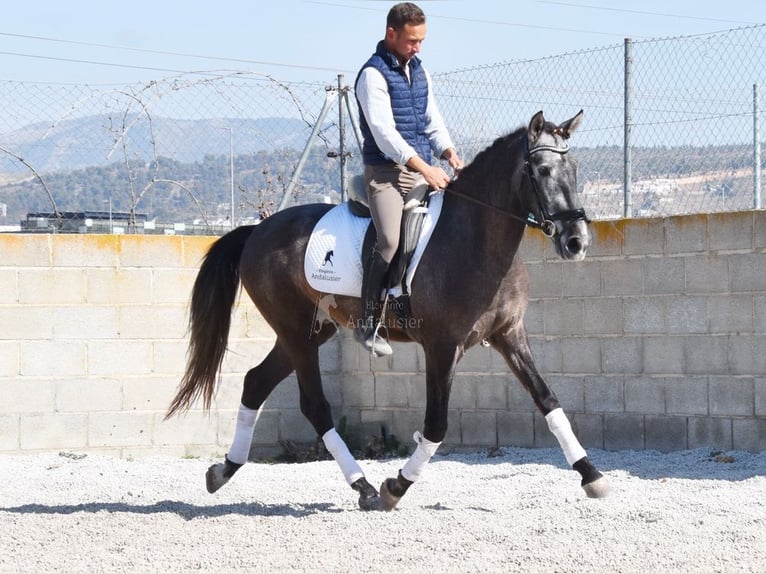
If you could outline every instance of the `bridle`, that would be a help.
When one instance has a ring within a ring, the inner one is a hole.
[[[526,218],[520,216],[507,210],[485,202],[476,198],[457,191],[447,186],[445,191],[462,198],[501,213],[534,228],[540,229],[549,239],[556,235],[556,221],[571,223],[580,220],[591,223],[583,208],[563,211],[553,214],[549,214],[544,205],[539,184],[529,161],[531,156],[535,153],[543,151],[550,151],[563,155],[569,151],[569,146],[565,142],[562,146],[544,145],[539,145],[529,148],[528,141],[524,159],[524,174],[528,177],[543,221],[539,221],[531,211]]]
[[[548,237],[553,237],[556,232],[555,221],[561,221],[567,223],[572,223],[581,220],[590,223],[583,208],[563,211],[553,214],[549,214],[542,201],[542,193],[540,189],[538,181],[533,171],[529,160],[532,154],[542,151],[549,151],[561,154],[565,154],[570,150],[568,145],[565,141],[563,146],[539,145],[527,149],[524,162],[524,172],[530,180],[540,213],[542,217],[542,222],[538,222],[531,212],[527,219],[527,225],[538,228]]]

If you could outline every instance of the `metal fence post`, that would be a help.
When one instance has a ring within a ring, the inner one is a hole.
[[[293,190],[299,178],[305,163],[311,150],[311,148],[329,110],[330,106],[339,93],[331,87],[326,87],[326,99],[312,130],[302,154],[288,184],[277,211],[285,209],[292,198]]]
[[[345,150],[345,129],[344,106],[344,98],[342,97],[344,92],[343,79],[343,74],[337,75],[338,88],[338,92],[341,97],[338,98],[339,120],[339,149],[340,169],[341,201],[345,202],[348,198],[348,191],[346,171],[346,164],[347,158]]]
[[[363,139],[360,128],[357,121],[353,110],[350,106],[348,94],[351,88],[344,90],[343,97],[346,103],[346,107],[349,115],[349,119],[352,126],[355,137],[357,144],[357,149],[361,155],[362,149],[362,143]]]
[[[753,175],[754,179],[753,184],[753,206],[756,210],[761,208],[761,152],[759,106],[759,87],[756,82],[753,86],[753,137],[754,141],[753,152]]]
[[[632,82],[632,47],[633,41],[629,38],[625,38],[624,43],[624,210],[623,214],[626,219],[632,217],[632,199],[631,195],[632,175],[631,138],[632,121],[631,112],[632,104],[631,100],[632,92],[631,86]]]

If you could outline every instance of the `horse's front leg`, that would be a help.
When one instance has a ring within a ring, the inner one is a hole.
[[[362,470],[334,426],[322,434],[322,439],[328,451],[339,466],[349,486],[359,494],[358,504],[361,510],[380,510],[381,503],[379,493],[367,480]]]
[[[490,343],[504,358],[517,377],[531,395],[536,405],[545,417],[549,429],[556,438],[562,449],[568,464],[582,476],[581,485],[589,498],[601,498],[607,496],[611,489],[609,483],[590,461],[586,452],[572,430],[570,422],[561,407],[557,398],[536,369],[533,359],[526,331],[520,326],[502,335],[497,334],[489,339]]]
[[[441,349],[425,349],[426,359],[426,370],[427,400],[423,433],[416,432],[413,437],[416,443],[415,450],[395,478],[387,478],[381,486],[380,494],[384,510],[392,510],[413,483],[420,478],[426,466],[443,440],[447,431],[448,409],[449,398],[454,371],[461,352],[458,346],[447,346]]]

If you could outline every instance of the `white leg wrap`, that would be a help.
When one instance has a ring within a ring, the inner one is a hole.
[[[545,416],[549,428],[558,441],[570,466],[587,455],[587,454],[573,433],[569,420],[560,407],[552,411]]]
[[[341,469],[347,482],[350,485],[360,478],[364,477],[364,474],[343,440],[333,427],[323,435],[322,439],[327,449],[331,454]]]
[[[230,461],[239,464],[243,464],[247,462],[251,445],[254,430],[261,411],[260,409],[254,410],[240,404],[234,438],[227,457]]]
[[[415,432],[413,438],[418,445],[409,459],[401,470],[401,473],[404,478],[413,482],[417,481],[420,477],[425,467],[442,442],[432,442],[424,438],[420,432]]]

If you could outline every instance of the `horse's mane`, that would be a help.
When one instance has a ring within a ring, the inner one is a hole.
[[[516,146],[521,145],[522,140],[526,140],[527,132],[526,126],[522,126],[511,132],[503,136],[498,137],[492,144],[477,154],[473,160],[460,172],[460,176],[450,184],[458,186],[461,181],[466,182],[491,170],[496,172],[498,168],[498,162],[494,159],[499,154],[507,153]]]

